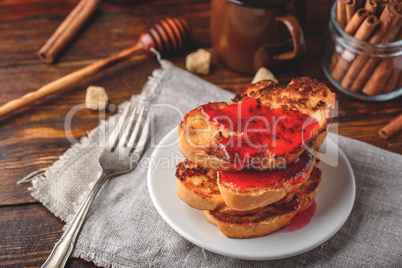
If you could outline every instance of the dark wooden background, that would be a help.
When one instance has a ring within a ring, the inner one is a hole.
[[[193,40],[187,50],[174,57],[167,58],[177,65],[184,68],[186,55],[198,48],[210,48],[209,24],[210,4],[208,0],[163,0],[140,3],[133,1],[104,1],[79,34],[63,52],[54,65],[48,65],[40,62],[36,53],[76,4],[77,0],[10,0],[0,2],[0,105],[19,97],[81,67],[133,45],[144,28],[166,16],[180,16],[188,20],[193,28]],[[100,85],[107,89],[111,102],[117,105],[140,91],[153,69],[159,67],[155,60],[141,56],[133,60],[122,63],[90,78],[63,92],[48,98],[0,121],[0,264],[12,267],[38,267],[45,261],[54,244],[61,236],[63,223],[28,194],[28,184],[15,184],[18,180],[35,170],[49,166],[71,145],[65,135],[64,120],[67,112],[76,105],[84,102],[86,88],[90,85]],[[280,82],[287,83],[293,77],[307,75],[327,83],[336,93],[339,100],[339,114],[335,120],[340,134],[363,141],[393,152],[402,153],[402,132],[387,140],[380,139],[377,134],[379,129],[402,112],[402,98],[382,103],[369,103],[357,101],[336,91],[325,78],[320,63],[322,46],[326,31],[332,1],[308,0],[307,21],[305,32],[308,46],[306,54],[283,73],[276,74]],[[214,58],[211,73],[203,78],[227,90],[237,92],[250,83],[252,77],[232,72]],[[98,113],[86,109],[80,111],[74,118],[72,131],[75,138],[81,137],[99,124]],[[86,267],[94,265],[77,259],[68,262],[69,267]]]

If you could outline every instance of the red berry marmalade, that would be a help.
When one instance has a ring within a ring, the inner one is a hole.
[[[286,169],[278,169],[272,170],[260,171],[249,169],[244,169],[240,171],[236,172],[225,172],[219,171],[220,179],[222,183],[229,183],[237,188],[242,189],[248,189],[258,187],[267,187],[271,186],[276,187],[281,187],[286,180],[292,184],[296,184],[306,179],[312,166],[314,162],[314,153],[308,154],[310,153],[304,152],[299,158],[296,162],[287,166]]]
[[[311,138],[312,133],[318,126],[318,122],[313,118],[298,111],[286,110],[282,108],[273,109],[261,105],[258,99],[252,98],[248,98],[240,103],[233,103],[222,109],[218,110],[213,109],[212,104],[208,104],[201,106],[201,110],[208,120],[217,124],[223,129],[233,132],[241,134],[222,139],[219,145],[224,151],[228,159],[233,161],[237,157],[244,161],[249,160],[266,150],[277,156],[285,155],[298,150],[302,148],[303,142]]]

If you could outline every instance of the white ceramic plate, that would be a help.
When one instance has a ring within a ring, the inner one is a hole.
[[[284,258],[300,254],[316,247],[328,240],[343,226],[349,216],[353,206],[355,197],[355,184],[354,175],[349,162],[344,154],[338,147],[336,143],[327,137],[322,147],[322,160],[319,165],[323,173],[322,180],[316,197],[317,209],[310,223],[303,228],[293,232],[285,233],[276,232],[263,237],[248,239],[231,239],[227,238],[203,216],[203,212],[194,209],[185,204],[176,194],[176,180],[175,173],[177,164],[184,159],[177,146],[177,129],[175,128],[166,135],[154,151],[152,155],[148,172],[148,187],[151,198],[157,210],[164,220],[177,232],[187,240],[205,249],[222,255],[249,260],[267,260]]]

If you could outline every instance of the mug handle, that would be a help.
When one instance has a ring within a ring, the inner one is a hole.
[[[277,55],[274,56],[274,59],[279,60],[287,60],[295,58],[300,56],[304,53],[306,49],[306,45],[304,36],[303,31],[297,19],[293,16],[289,14],[285,15],[276,17],[276,21],[282,22],[287,28],[292,37],[293,41],[293,51],[287,52]]]

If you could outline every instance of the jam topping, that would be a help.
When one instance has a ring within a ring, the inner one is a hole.
[[[240,171],[236,172],[227,172],[219,171],[220,179],[222,183],[228,183],[240,189],[248,189],[256,187],[269,187],[267,186],[280,187],[285,181],[289,181],[292,184],[296,184],[306,179],[309,172],[308,172],[314,161],[315,153],[303,153],[296,162],[292,164],[287,166],[286,169],[277,169],[273,170],[259,171],[251,169],[244,169]]]
[[[222,109],[216,110],[211,103],[201,106],[201,110],[208,120],[217,124],[221,128],[236,134],[221,138],[218,145],[223,150],[228,159],[234,162],[237,158],[243,161],[246,161],[256,157],[266,150],[275,155],[285,155],[301,148],[304,142],[311,138],[313,130],[318,127],[318,122],[313,118],[298,111],[286,110],[282,108],[272,109],[266,106],[261,105],[258,99],[252,98],[248,98],[240,103],[233,103]]]

